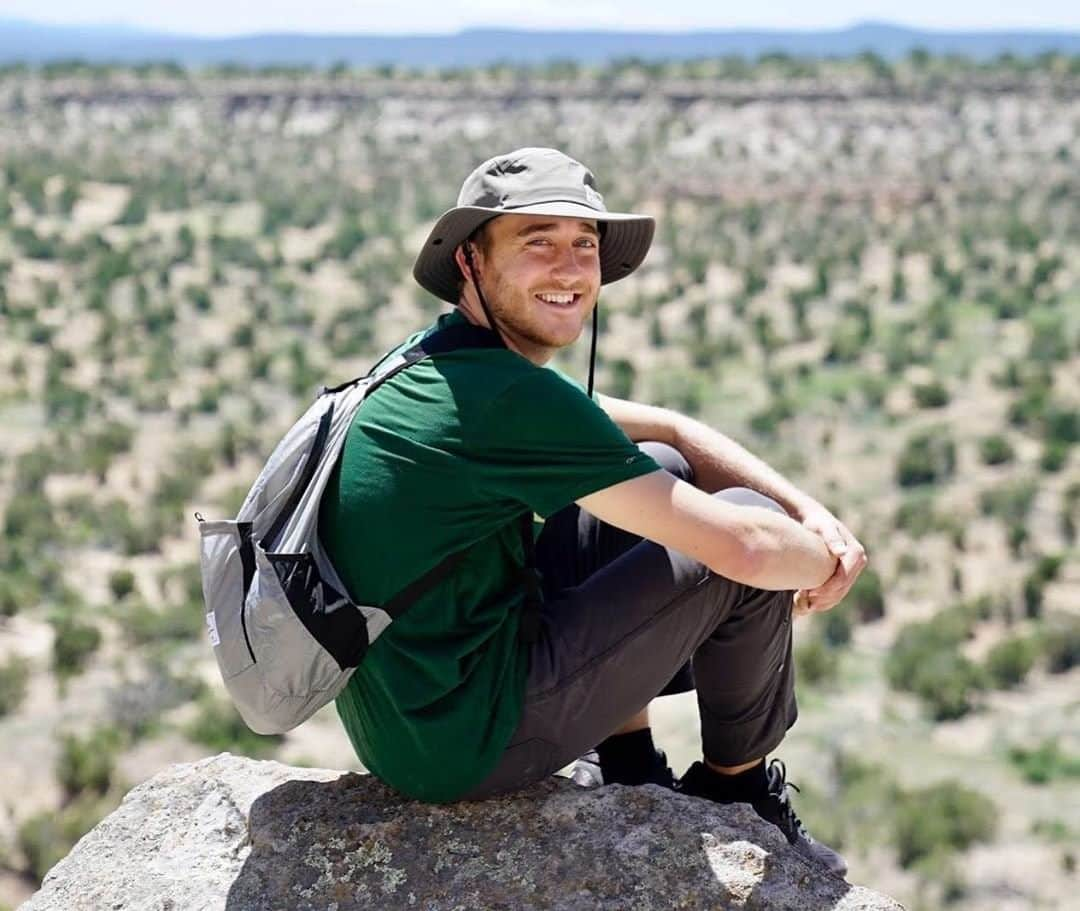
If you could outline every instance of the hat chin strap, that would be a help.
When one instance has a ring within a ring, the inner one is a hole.
[[[481,289],[471,252],[471,244],[467,243],[462,246],[474,288],[489,325],[498,337],[504,348],[510,349],[500,331]],[[593,398],[595,365],[596,360],[598,333],[598,314],[599,302],[597,301],[592,314],[592,326],[587,393],[589,398]]]
[[[471,251],[472,244],[467,242],[463,246],[463,250],[469,270],[471,279],[490,329],[496,334],[504,348],[509,348],[494,318],[481,289]]]

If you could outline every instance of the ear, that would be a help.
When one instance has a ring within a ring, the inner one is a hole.
[[[465,254],[464,249],[464,243],[455,248],[454,259],[462,276],[467,283],[471,283],[471,274]],[[474,245],[472,252],[472,259],[474,264],[476,264],[477,258],[477,251]]]
[[[457,264],[461,276],[467,282],[471,281],[471,276],[469,273],[469,263],[465,258],[464,244],[459,244],[454,250],[454,260]],[[476,262],[476,254],[473,254],[473,262]]]

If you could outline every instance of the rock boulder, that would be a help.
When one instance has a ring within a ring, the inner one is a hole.
[[[136,788],[48,874],[41,888],[22,908],[27,911],[300,911],[538,909],[565,911],[707,909],[761,909],[765,911],[903,911],[895,901],[836,878],[791,850],[780,833],[743,805],[719,806],[651,786],[584,789],[557,777],[518,794],[484,802],[438,806],[408,801],[372,777],[250,760],[226,754],[193,763],[174,766]]]

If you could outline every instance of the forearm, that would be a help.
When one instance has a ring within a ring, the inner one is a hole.
[[[747,487],[765,495],[776,501],[794,518],[798,519],[811,498],[773,469],[730,438],[700,422],[670,411],[671,418],[670,442],[683,456],[693,469],[695,486],[710,493],[729,487]]]
[[[831,577],[836,568],[837,560],[830,552],[822,539],[795,521],[772,510],[759,507],[743,507],[755,513],[752,531],[748,535],[748,549],[750,557],[751,576],[744,581],[748,584],[765,590],[810,589],[818,587]]]

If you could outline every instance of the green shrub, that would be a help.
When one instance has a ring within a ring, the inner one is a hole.
[[[994,434],[981,439],[979,445],[979,453],[982,462],[987,465],[997,465],[1012,462],[1015,456],[1015,450],[1007,438],[999,434]]]
[[[1044,310],[1031,313],[1028,321],[1031,331],[1031,336],[1028,351],[1028,358],[1037,363],[1044,363],[1068,359],[1070,352],[1070,342],[1064,315],[1051,310]]]
[[[1054,580],[1058,577],[1065,558],[1063,554],[1047,554],[1039,557],[1032,572],[1032,576],[1039,579],[1044,582],[1049,582]]]
[[[120,619],[127,636],[134,645],[144,645],[165,642],[179,642],[196,640],[202,630],[204,621],[203,613],[197,606],[186,604],[175,606],[165,606],[157,610],[142,601],[125,605],[120,615]]]
[[[836,679],[839,664],[837,652],[822,637],[814,636],[799,646],[795,653],[795,667],[800,683],[812,685],[827,683]]]
[[[69,615],[65,615],[54,622],[55,634],[53,645],[53,667],[58,676],[65,677],[79,673],[84,667],[88,659],[101,645],[101,634],[96,626],[80,622]]]
[[[1080,757],[1070,756],[1063,752],[1055,739],[1047,739],[1035,748],[1012,747],[1009,752],[1009,759],[1017,768],[1029,784],[1045,784],[1057,778],[1080,778]]]
[[[1053,443],[1059,444],[1064,448],[1080,442],[1080,409],[1054,405],[1048,408],[1044,417],[1043,432],[1044,437],[1048,444]]]
[[[1025,616],[1031,619],[1040,617],[1042,610],[1045,583],[1035,576],[1029,575],[1023,579],[1022,588]]]
[[[1071,546],[1077,540],[1077,526],[1080,519],[1080,482],[1076,482],[1069,485],[1063,493],[1062,500],[1060,521],[1062,533],[1067,543]]]
[[[185,296],[192,304],[195,310],[200,313],[204,313],[209,312],[212,306],[212,302],[210,294],[206,287],[193,285],[185,288]]]
[[[866,568],[861,573],[847,595],[845,601],[853,606],[859,621],[865,623],[881,619],[885,614],[885,601],[882,589],[881,577],[874,569]]]
[[[626,359],[617,359],[610,364],[609,371],[609,395],[616,398],[625,399],[632,399],[636,378],[636,370],[632,362]]]
[[[4,663],[0,665],[0,717],[13,713],[19,708],[25,696],[30,673],[30,666],[28,660],[17,655],[11,657]]]
[[[937,498],[931,490],[916,490],[905,497],[897,509],[893,519],[895,529],[905,531],[914,538],[921,538],[933,532],[941,530],[945,521],[936,513],[935,506]]]
[[[982,492],[980,496],[980,509],[985,516],[994,516],[1007,523],[1024,523],[1031,508],[1037,489],[1037,483],[1031,479],[1018,479],[1003,483]]]
[[[853,613],[850,603],[845,601],[825,613],[822,619],[821,632],[824,640],[827,645],[834,648],[846,645],[850,642],[854,625]]]
[[[866,345],[864,334],[861,327],[848,320],[844,320],[833,329],[823,358],[824,362],[830,364],[848,364],[855,363],[859,360]]]
[[[109,576],[108,583],[110,591],[114,599],[121,600],[135,591],[135,576],[130,570],[124,569],[112,571]]]
[[[997,643],[988,653],[985,666],[989,679],[995,687],[1004,689],[1013,687],[1022,682],[1034,664],[1037,651],[1034,641],[1025,637],[1013,637]]]
[[[1052,673],[1065,673],[1080,664],[1080,618],[1069,615],[1057,615],[1048,621],[1047,627],[1043,635],[1043,652],[1046,658],[1048,670]]]
[[[960,653],[960,646],[970,633],[972,622],[972,609],[968,606],[958,606],[944,611],[929,621],[910,624],[901,629],[886,661],[886,674],[889,684],[895,689],[913,693],[921,698],[934,720],[946,720],[961,717],[973,708],[979,693],[985,686],[985,673]]]
[[[908,487],[936,483],[946,480],[954,473],[956,458],[955,447],[946,427],[937,427],[915,434],[907,440],[901,452],[897,467],[897,481],[903,487]]]
[[[913,389],[913,394],[918,407],[925,409],[942,407],[949,402],[949,395],[943,384],[938,381],[916,385]]]
[[[1043,471],[1049,473],[1056,473],[1063,469],[1068,459],[1069,445],[1060,441],[1052,440],[1045,443],[1039,459],[1039,468]]]
[[[117,421],[111,421],[102,431],[88,435],[81,448],[82,465],[100,479],[104,481],[108,467],[114,457],[130,450],[134,435],[133,428]]]
[[[347,218],[337,228],[334,235],[325,244],[322,251],[322,256],[342,260],[349,259],[352,255],[366,240],[366,232],[354,218]]]
[[[142,224],[146,221],[148,210],[146,201],[140,190],[135,189],[115,223],[119,225],[130,226]]]
[[[771,437],[775,436],[780,424],[794,416],[796,408],[787,396],[780,394],[774,396],[767,407],[753,414],[749,420],[750,429],[759,436]]]
[[[116,756],[121,746],[121,739],[115,729],[101,726],[84,738],[71,734],[62,735],[60,752],[56,767],[56,775],[68,798],[74,797],[85,792],[104,794],[112,784]]]
[[[908,792],[901,797],[896,811],[894,836],[900,865],[906,869],[937,854],[966,849],[976,842],[985,842],[993,839],[997,826],[998,811],[989,798],[955,782],[943,782],[929,787]]]
[[[53,508],[47,497],[40,492],[25,492],[19,491],[14,494],[8,502],[4,517],[3,535],[10,540],[17,540],[34,549],[44,549],[55,545],[62,537],[61,529],[56,520]]]
[[[40,588],[34,576],[27,572],[4,568],[0,575],[0,618],[7,617],[12,617],[22,609],[31,606],[37,602],[40,597]]]

